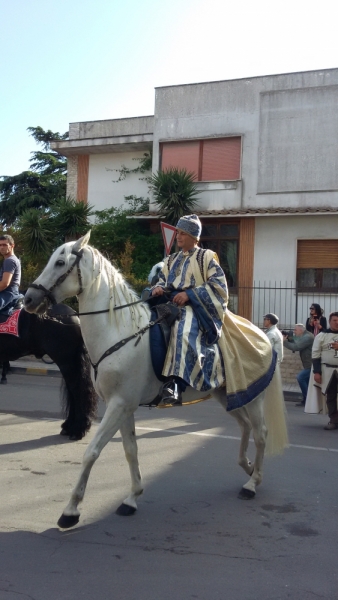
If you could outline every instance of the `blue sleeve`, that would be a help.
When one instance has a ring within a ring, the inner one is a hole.
[[[14,260],[10,257],[9,257],[5,259],[3,263],[3,272],[14,274],[15,271],[17,267],[15,260]]]

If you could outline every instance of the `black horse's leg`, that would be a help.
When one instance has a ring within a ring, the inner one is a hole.
[[[7,384],[7,374],[10,370],[10,364],[8,360],[4,360],[2,364],[2,374],[0,382],[0,384]]]
[[[91,426],[91,422],[96,413],[98,399],[91,380],[90,373],[90,364],[87,352],[81,339],[81,343],[73,356],[73,360],[65,365],[59,363],[58,365],[64,380],[63,385],[63,402],[65,410],[66,419],[61,427],[61,435],[68,435],[71,440],[78,440],[82,439]]]

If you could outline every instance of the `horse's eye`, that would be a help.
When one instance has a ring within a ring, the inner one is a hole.
[[[64,266],[65,265],[65,261],[59,259],[59,260],[56,261],[55,266],[60,267]]]

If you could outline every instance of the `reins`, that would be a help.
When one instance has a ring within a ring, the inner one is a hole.
[[[130,336],[121,340],[111,347],[105,351],[97,362],[93,363],[89,357],[90,362],[94,370],[94,377],[96,381],[97,376],[97,372],[99,364],[106,358],[124,346],[133,339],[137,338],[134,347],[136,347],[140,341],[144,333],[152,327],[160,322],[168,316],[164,314],[158,318],[154,321],[150,321],[147,325]]]

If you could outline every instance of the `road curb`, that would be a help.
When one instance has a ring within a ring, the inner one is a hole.
[[[58,370],[49,369],[41,367],[22,367],[14,366],[12,362],[11,364],[11,368],[10,373],[17,374],[21,374],[36,375],[43,376],[62,377],[61,372]]]
[[[298,393],[298,392],[283,390],[284,397],[288,397],[287,399],[291,400],[292,401],[299,402],[302,398],[301,393]]]

